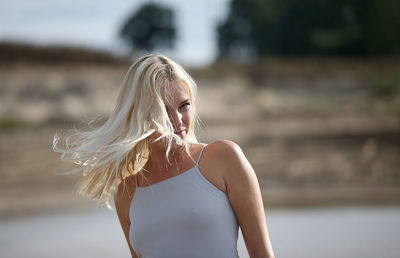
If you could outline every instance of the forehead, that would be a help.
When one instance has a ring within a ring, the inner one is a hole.
[[[183,82],[179,81],[174,81],[169,84],[169,85],[165,87],[162,93],[162,97],[165,104],[168,105],[181,104],[179,103],[183,101],[190,98],[188,87]]]

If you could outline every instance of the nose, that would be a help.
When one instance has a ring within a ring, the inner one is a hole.
[[[170,113],[170,117],[171,123],[172,123],[175,130],[176,130],[180,129],[183,123],[182,120],[182,115],[181,113],[177,111],[174,111]]]

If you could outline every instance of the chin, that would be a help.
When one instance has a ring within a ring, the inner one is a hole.
[[[179,137],[181,140],[183,144],[185,144],[187,140],[187,138],[185,137]]]
[[[183,146],[187,144],[187,137],[178,137],[182,140],[181,141],[180,145]]]

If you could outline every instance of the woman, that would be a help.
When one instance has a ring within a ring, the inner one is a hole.
[[[259,186],[255,173],[238,145],[228,140],[219,140],[206,145],[198,142],[195,135],[195,128],[198,120],[195,105],[196,84],[181,66],[164,56],[158,55],[147,55],[137,60],[130,68],[121,86],[115,109],[105,124],[88,132],[77,132],[67,140],[68,148],[64,150],[57,148],[57,136],[54,145],[55,150],[63,153],[62,157],[83,165],[84,175],[81,184],[81,193],[107,202],[111,193],[115,192],[114,201],[119,219],[133,257],[237,257],[237,247],[238,226],[240,225],[250,257],[274,257],[268,234],[263,205]]]

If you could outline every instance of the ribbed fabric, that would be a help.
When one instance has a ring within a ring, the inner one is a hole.
[[[204,146],[194,167],[178,175],[148,186],[136,186],[136,190],[131,203],[129,215],[131,222],[129,236],[131,245],[138,257],[177,258],[207,257],[212,258],[238,257],[237,248],[238,224],[227,195],[216,187],[205,178],[199,170],[198,164],[204,150]]]

